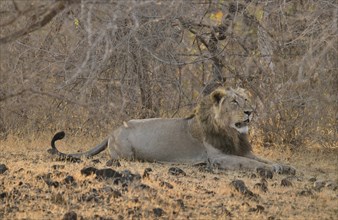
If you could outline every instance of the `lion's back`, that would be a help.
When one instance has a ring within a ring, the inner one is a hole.
[[[125,123],[120,128],[117,135],[115,138],[128,140],[128,142],[133,149],[136,157],[146,160],[159,161],[183,162],[199,160],[199,163],[205,156],[205,149],[202,142],[192,137],[189,132],[188,125],[189,120],[177,118],[171,119],[153,118],[149,119],[131,120]]]

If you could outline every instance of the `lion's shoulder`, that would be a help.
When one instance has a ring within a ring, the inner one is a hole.
[[[202,143],[204,139],[204,136],[202,128],[199,122],[196,117],[195,117],[188,120],[187,119],[188,125],[188,130],[192,137]]]

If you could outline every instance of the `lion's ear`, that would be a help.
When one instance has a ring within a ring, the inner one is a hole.
[[[212,91],[211,95],[210,95],[213,101],[213,102],[218,104],[225,95],[225,91],[219,90],[217,90],[213,92]]]

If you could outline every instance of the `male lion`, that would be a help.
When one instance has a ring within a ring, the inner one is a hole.
[[[253,110],[250,99],[245,90],[240,88],[236,89],[222,87],[217,89],[210,94],[202,98],[194,114],[190,117],[186,118],[164,119],[159,118],[136,120],[131,120],[125,123],[114,131],[111,136],[106,139],[100,144],[88,151],[83,153],[73,154],[65,154],[58,151],[55,145],[56,141],[64,137],[64,132],[57,133],[52,139],[50,153],[69,158],[79,158],[83,156],[88,157],[96,155],[108,147],[110,155],[112,159],[133,159],[149,161],[184,163],[189,163],[193,164],[207,162],[217,166],[222,169],[228,169],[232,170],[241,168],[251,170],[259,168],[263,168],[282,173],[295,173],[294,169],[290,167],[273,163],[269,161],[257,157],[252,153],[252,149],[248,139],[248,125],[252,118]]]

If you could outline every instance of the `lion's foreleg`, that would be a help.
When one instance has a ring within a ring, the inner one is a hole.
[[[262,168],[271,169],[271,166],[265,163],[260,162],[256,160],[244,157],[232,155],[219,155],[221,156],[210,158],[209,157],[209,161],[214,165],[221,169],[230,170],[236,170],[240,169],[251,170],[255,171],[258,168]]]
[[[271,161],[264,158],[259,157],[255,155],[251,152],[250,152],[248,153],[244,156],[244,157],[252,159],[266,164],[272,165],[275,163]]]
[[[294,168],[290,166],[285,165],[274,162],[263,158],[261,158],[255,155],[251,152],[250,152],[244,156],[247,158],[251,158],[249,159],[255,160],[259,162],[264,163],[270,166],[272,170],[273,171],[277,173],[286,174],[290,174],[294,175],[296,172],[295,168]]]

